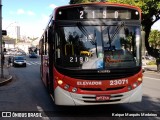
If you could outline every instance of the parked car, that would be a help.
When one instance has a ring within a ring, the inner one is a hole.
[[[14,56],[13,59],[13,66],[16,67],[17,66],[21,66],[26,67],[26,58],[25,60],[24,56]]]

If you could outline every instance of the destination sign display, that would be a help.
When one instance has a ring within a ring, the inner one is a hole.
[[[124,19],[135,20],[139,20],[140,18],[140,13],[135,9],[123,7],[115,6],[76,6],[74,7],[69,7],[59,8],[56,12],[56,20],[78,20],[95,19]]]

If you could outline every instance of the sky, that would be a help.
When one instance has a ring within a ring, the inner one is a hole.
[[[2,28],[3,30],[7,30],[8,34],[9,35],[14,37],[15,34],[16,36],[16,29],[15,31],[16,26],[20,26],[20,32],[21,36],[32,37],[41,37],[42,33],[46,26],[49,19],[50,14],[52,13],[55,7],[59,6],[68,5],[70,0],[2,0]],[[152,27],[152,29],[156,29],[160,30],[160,19],[159,21],[155,23]]]
[[[41,37],[41,35],[46,26],[49,19],[50,14],[52,13],[54,8],[58,6],[68,5],[70,0],[2,0],[2,28],[3,30],[7,30],[8,34],[14,37],[16,26],[20,26],[20,32],[21,36],[37,37]]]

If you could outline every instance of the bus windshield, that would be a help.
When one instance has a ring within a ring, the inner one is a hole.
[[[79,24],[75,26],[63,26],[57,27],[55,37],[55,49],[56,47],[55,59],[57,65],[65,68],[72,69],[100,69],[121,68],[130,68],[138,66],[140,66],[140,26],[133,25],[131,26],[122,23],[117,25],[113,25],[85,26]]]

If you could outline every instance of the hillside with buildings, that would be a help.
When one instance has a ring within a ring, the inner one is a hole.
[[[20,49],[26,52],[27,54],[28,52],[28,48],[32,46],[36,46],[34,47],[38,46],[39,42],[39,39],[37,38],[32,39],[28,37],[24,37],[20,39],[18,39],[18,40],[14,38],[10,38],[9,36],[4,36],[3,38],[4,44],[4,48],[6,48],[6,50],[11,49],[16,49],[14,48],[19,49]]]

